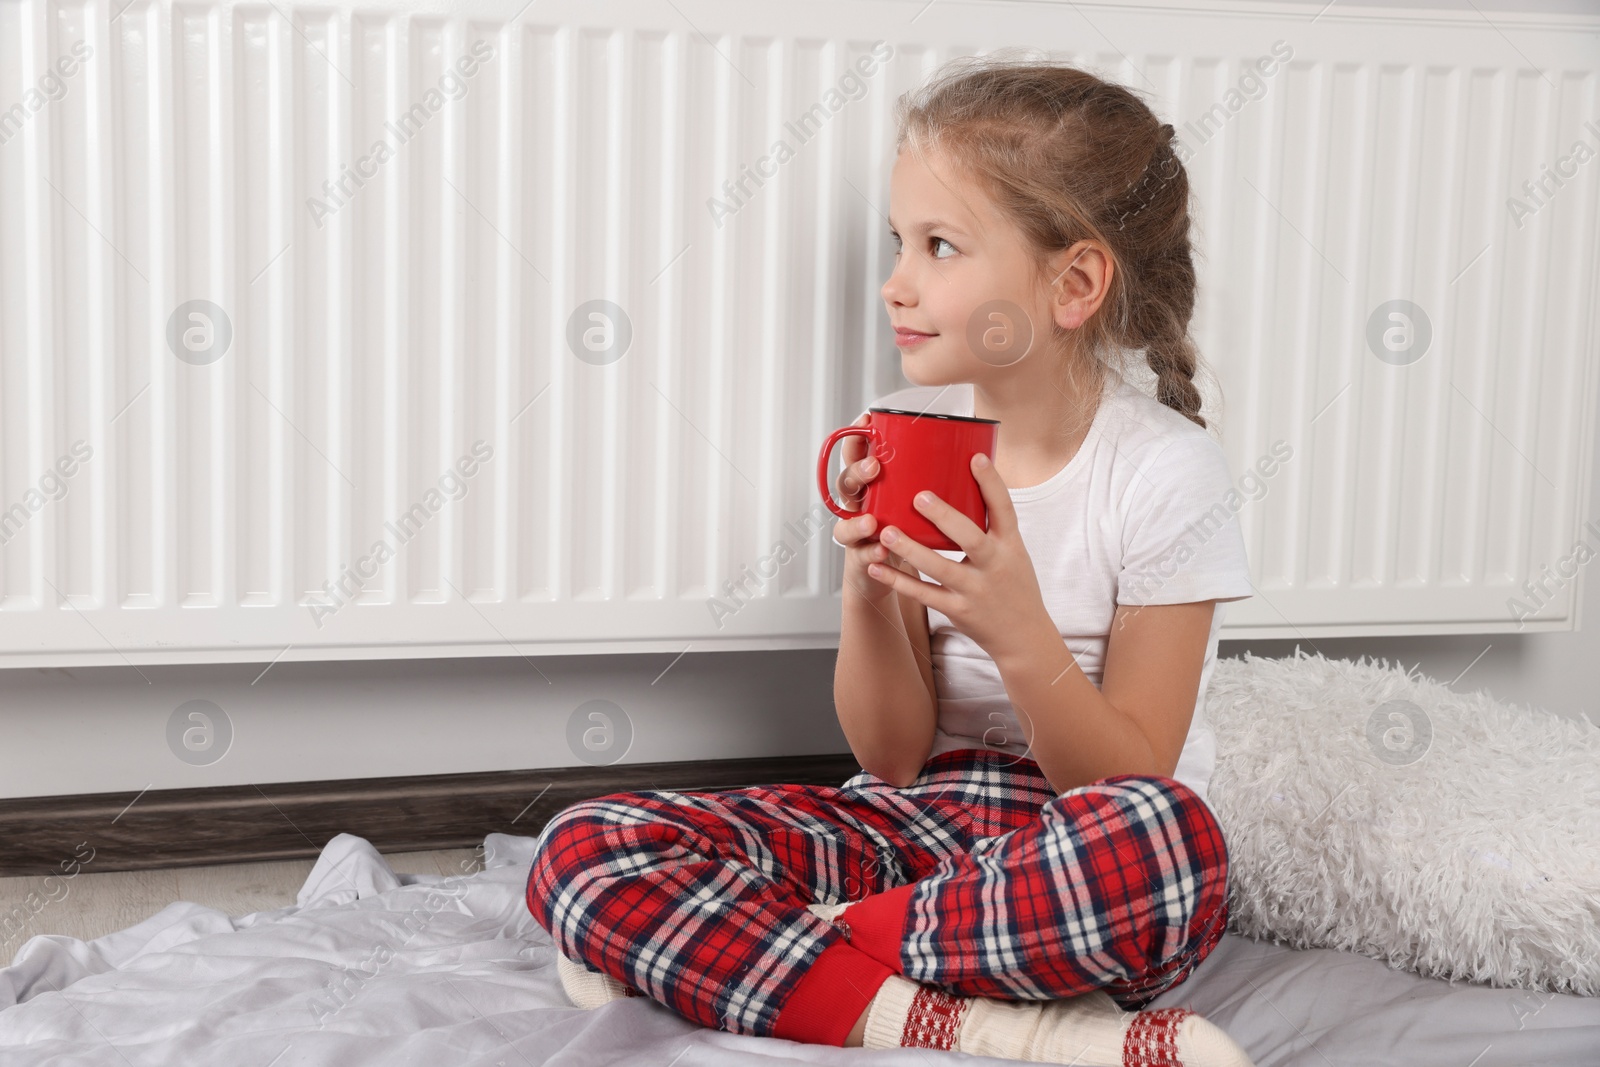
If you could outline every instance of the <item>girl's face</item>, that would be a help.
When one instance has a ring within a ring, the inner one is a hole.
[[[897,251],[894,269],[881,291],[896,338],[906,379],[916,385],[941,385],[956,382],[990,383],[1022,373],[1026,377],[1046,369],[1043,355],[1054,321],[1070,328],[1082,322],[1073,304],[1053,305],[1020,231],[997,213],[982,191],[930,153],[931,170],[910,149],[903,149],[892,170],[890,227]],[[1083,249],[1068,250],[1077,257]]]

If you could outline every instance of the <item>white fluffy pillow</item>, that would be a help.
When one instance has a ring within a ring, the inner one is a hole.
[[[1431,977],[1553,992],[1600,995],[1600,725],[1505,703],[1480,692],[1464,693],[1389,665],[1308,656],[1297,647],[1295,658],[1219,658],[1207,691],[1206,712],[1216,734],[1218,761],[1207,793],[1230,847],[1230,932],[1291,945],[1354,951]]]

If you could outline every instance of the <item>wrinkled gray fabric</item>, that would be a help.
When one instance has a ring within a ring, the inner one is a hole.
[[[1600,998],[1505,989],[1425,977],[1358,954],[1328,949],[1301,950],[1227,934],[1185,983],[1157,997],[1147,1008],[1190,1007],[1225,1029],[1261,1067],[1581,1067],[1600,1067]]]
[[[0,975],[0,1063],[137,1067],[180,1064],[319,1067],[561,1064],[708,1065],[873,1063],[893,1067],[929,1067],[929,1051],[867,1052],[730,1034],[698,1027],[649,1000],[628,998],[588,1012],[572,1007],[558,984],[552,940],[530,917],[521,898],[535,839],[494,834],[485,839],[487,870],[458,878],[396,875],[366,840],[343,834],[329,842],[293,906],[235,918],[193,903],[175,903],[139,925],[87,942],[59,936],[33,937]],[[1600,1063],[1600,999],[1501,991],[1423,978],[1353,954],[1326,950],[1298,951],[1228,935],[1185,983],[1158,998],[1150,1007],[1192,1006],[1229,1031],[1262,1067],[1435,1067],[1595,1067]],[[1004,1061],[970,1056],[965,1062],[994,1065]]]

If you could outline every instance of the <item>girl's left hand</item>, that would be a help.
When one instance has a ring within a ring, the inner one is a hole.
[[[929,490],[918,492],[913,505],[967,554],[965,560],[952,560],[915,541],[896,526],[885,526],[878,538],[888,549],[940,584],[926,581],[880,562],[869,565],[868,574],[896,591],[946,615],[956,627],[998,662],[1004,651],[1027,639],[1040,625],[1056,629],[1044,605],[1034,568],[1019,531],[1015,510],[1004,481],[983,453],[974,456],[971,466],[989,513],[987,533],[967,516]]]

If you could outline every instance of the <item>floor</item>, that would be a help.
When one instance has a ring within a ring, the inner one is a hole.
[[[31,937],[40,934],[63,934],[86,940],[131,926],[179,899],[201,903],[236,916],[293,904],[315,860],[305,860],[160,869],[146,871],[81,873],[68,880],[47,880],[41,876],[0,878],[0,967],[9,964],[18,949]],[[397,873],[456,875],[480,870],[481,862],[473,849],[386,854],[385,858]]]

